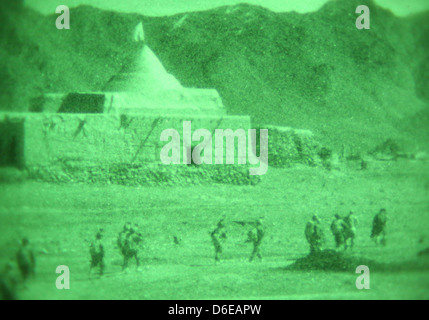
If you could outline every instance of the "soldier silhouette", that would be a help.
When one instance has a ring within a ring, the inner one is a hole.
[[[223,251],[222,244],[225,240],[227,238],[225,229],[224,224],[224,216],[218,223],[216,227],[210,234],[212,242],[214,246],[215,252],[215,262],[219,262],[220,260],[220,255],[221,255]]]
[[[253,249],[248,262],[252,262],[255,256],[262,260],[262,256],[260,252],[260,246],[263,238],[265,234],[265,231],[262,223],[262,219],[264,218],[259,218],[256,222],[254,227],[248,234],[248,240],[245,242],[251,242],[253,245]]]
[[[138,226],[136,223],[135,225],[131,227],[129,232],[126,235],[124,245],[124,261],[123,263],[122,270],[125,270],[128,266],[130,260],[134,258],[135,259],[137,268],[140,266],[140,261],[138,255],[139,246],[142,240],[142,235],[138,231]]]
[[[324,238],[323,230],[322,230],[320,225],[320,221],[317,215],[315,214],[312,218],[307,224],[305,230],[305,235],[308,242],[310,246],[310,253],[320,252]]]
[[[24,237],[21,242],[21,245],[17,253],[16,257],[17,259],[17,263],[23,279],[24,281],[28,280],[29,277],[35,275],[35,270],[36,262],[35,257],[33,251],[30,247],[28,238]]]
[[[384,247],[386,244],[386,238],[385,240],[386,234],[387,214],[386,209],[382,208],[375,216],[373,220],[372,228],[371,237],[376,243],[377,244],[381,243]]]
[[[2,271],[0,275],[0,296],[1,300],[17,300],[16,289],[18,281],[15,278],[12,274],[13,267],[12,263],[7,263]]]
[[[92,269],[98,267],[99,269],[99,274],[100,276],[104,274],[104,258],[105,252],[104,247],[102,243],[103,233],[104,229],[99,229],[99,230],[96,235],[95,240],[91,243],[90,248],[91,261],[90,262],[90,275],[92,270]]]

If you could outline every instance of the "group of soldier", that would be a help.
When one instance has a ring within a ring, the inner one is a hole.
[[[130,261],[135,259],[137,269],[141,263],[138,255],[141,243],[142,243],[142,234],[138,232],[138,224],[133,225],[129,222],[124,225],[123,229],[119,234],[117,240],[117,246],[123,258],[122,270],[125,270],[128,266]],[[104,269],[105,265],[104,261],[105,251],[102,240],[104,235],[104,230],[100,229],[97,233],[94,240],[90,243],[90,254],[91,258],[90,263],[90,275],[91,275],[92,270],[97,268],[100,276],[104,274]],[[247,223],[253,227],[248,233],[246,243],[251,243],[253,247],[249,260],[251,262],[256,257],[262,261],[262,258],[260,248],[264,234],[264,230],[261,217],[255,221]],[[215,262],[219,262],[223,251],[223,244],[227,238],[224,217],[217,223],[216,227],[210,234],[211,240],[215,250]],[[174,237],[174,241],[177,245],[179,242],[177,237]]]
[[[130,261],[134,260],[138,269],[140,264],[139,251],[142,241],[142,235],[138,230],[138,225],[127,222],[119,233],[116,244],[123,259],[122,270],[127,269]],[[343,217],[336,214],[330,226],[335,242],[336,248],[346,250],[354,247],[354,240],[356,235],[357,225],[357,219],[352,211],[347,216]],[[35,267],[36,263],[33,251],[29,245],[29,239],[23,238],[16,255],[16,260],[21,276],[21,282],[25,283],[29,278],[35,274]],[[260,247],[265,234],[263,223],[263,217],[251,222],[236,222],[242,225],[248,225],[251,227],[247,235],[246,243],[252,243],[252,250],[248,261],[251,262],[256,258],[262,260]],[[306,224],[305,231],[305,236],[310,246],[310,253],[320,252],[326,239],[318,215],[313,215],[312,219]],[[104,230],[100,228],[90,246],[90,275],[94,268],[98,268],[100,276],[104,274],[105,262],[104,264],[105,250],[103,243]],[[0,290],[2,299],[15,299],[16,288],[20,281],[17,281],[12,274],[13,267],[13,263],[8,263],[4,268],[0,276]],[[371,238],[378,244],[386,245],[386,232],[387,214],[385,209],[381,209],[374,217],[372,224]],[[225,216],[217,224],[215,228],[210,234],[211,241],[214,247],[215,254],[214,259],[216,263],[220,261],[223,250],[223,245],[227,238],[227,234],[225,226]]]
[[[8,262],[4,267],[0,275],[0,298],[3,300],[17,300],[16,290],[19,285],[25,285],[25,284],[29,278],[35,276],[35,270],[36,262],[35,258],[34,253],[30,245],[28,238],[22,238],[19,248],[16,254],[16,262],[21,278],[19,279],[15,276],[14,271],[14,262]]]
[[[349,248],[353,248],[357,230],[357,219],[354,213],[350,212],[347,216],[343,217],[336,213],[330,226],[335,242],[336,250],[341,249],[346,250]],[[307,222],[305,229],[305,236],[310,248],[310,253],[320,252],[325,242],[325,235],[319,217],[315,214],[310,221]],[[262,256],[260,250],[261,243],[265,233],[262,217],[254,222],[247,223],[252,226],[247,238],[246,243],[251,243],[253,247],[249,260],[250,263],[256,257],[262,260]],[[374,217],[372,225],[371,238],[378,244],[386,245],[386,228],[387,217],[385,209],[381,209]],[[227,237],[224,222],[224,217],[217,224],[216,228],[210,233],[212,243],[214,247],[215,254],[214,258],[216,263],[220,261],[220,257],[223,251],[223,244]],[[246,223],[240,223],[243,225]]]
[[[35,275],[35,270],[36,262],[34,252],[30,247],[28,238],[23,238],[16,254],[16,262],[21,275],[21,280],[17,279],[14,273],[14,264],[10,262],[6,264],[0,274],[0,300],[17,300],[16,292],[19,285],[24,283],[31,277]],[[138,224],[133,225],[129,222],[124,225],[123,230],[118,234],[117,245],[120,252],[123,257],[122,269],[125,270],[128,266],[130,260],[135,259],[138,268],[140,261],[138,255],[139,247],[142,240],[142,235],[138,231]],[[89,247],[90,258],[90,276],[93,269],[98,268],[98,273],[100,276],[104,274],[105,262],[104,264],[105,248],[103,243],[104,229],[99,229]]]
[[[347,216],[343,217],[338,214],[336,214],[330,226],[331,231],[333,235],[337,249],[343,248],[345,250],[354,247],[354,241],[356,234],[357,220],[353,212],[350,212]],[[317,215],[313,215],[312,219],[306,224],[305,233],[306,239],[310,246],[310,253],[320,252],[325,241],[325,238],[319,217]],[[383,207],[374,217],[372,225],[371,237],[377,244],[386,245],[386,232],[387,214],[385,209]]]
[[[140,264],[138,253],[142,240],[142,236],[138,231],[138,226],[127,223],[119,234],[117,241],[117,245],[123,258],[122,271],[127,268],[130,260],[134,259],[138,268]],[[350,212],[347,216],[343,217],[336,213],[330,226],[335,242],[336,249],[344,249],[353,248],[357,229],[357,219],[354,213]],[[247,238],[245,242],[252,244],[252,250],[248,261],[251,262],[256,258],[262,260],[260,248],[265,234],[265,230],[263,224],[263,217],[251,222],[235,222],[244,225],[250,225],[251,227],[247,234]],[[325,236],[318,215],[313,215],[312,219],[306,224],[305,231],[305,237],[310,246],[310,253],[321,251],[325,241]],[[210,236],[214,249],[214,259],[216,263],[220,262],[223,251],[223,247],[227,238],[227,234],[225,224],[225,217],[222,217],[218,222],[214,230],[210,232]],[[381,209],[373,218],[371,237],[378,244],[385,245],[386,241],[385,237],[386,235],[385,229],[387,220],[386,209]],[[102,229],[100,229],[90,247],[91,259],[91,270],[97,266],[100,270],[99,274],[102,275],[104,268],[104,248],[101,243],[102,235]],[[175,236],[175,244],[179,243]]]
[[[245,243],[251,243],[253,248],[249,258],[249,262],[252,262],[256,256],[260,260],[262,260],[262,256],[260,251],[260,247],[265,234],[265,231],[263,225],[263,218],[260,218],[255,221],[249,222],[235,222],[244,225],[248,224],[252,228],[248,231],[247,236]],[[214,247],[215,253],[215,263],[220,262],[220,258],[223,251],[223,244],[227,238],[226,233],[224,222],[225,218],[223,217],[217,224],[216,228],[210,233],[212,243]]]
[[[129,222],[127,222],[119,233],[117,240],[117,246],[123,258],[122,270],[124,270],[128,267],[130,260],[136,259],[135,260],[137,268],[139,267],[140,261],[138,256],[140,245],[142,241],[142,234],[138,232],[138,224],[133,225]],[[97,233],[94,240],[90,243],[90,254],[91,258],[90,265],[90,275],[94,268],[98,268],[100,276],[104,274],[104,269],[105,265],[104,261],[105,251],[102,240],[104,235],[104,230],[100,229]]]

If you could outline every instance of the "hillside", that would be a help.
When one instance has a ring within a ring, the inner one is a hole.
[[[1,21],[6,21],[0,29],[0,108],[26,111],[32,99],[44,92],[81,91],[97,91],[133,57],[136,49],[127,37],[139,20],[144,20],[148,43],[170,72],[186,86],[218,89],[229,114],[251,114],[254,125],[269,124],[284,125],[313,130],[325,144],[338,148],[344,143],[355,149],[367,150],[389,138],[395,139],[406,149],[413,151],[427,147],[428,101],[429,86],[427,72],[428,43],[424,31],[429,27],[424,15],[402,19],[368,1],[330,1],[317,12],[305,14],[292,13],[275,13],[263,8],[244,4],[166,17],[143,17],[138,15],[109,12],[85,6],[72,9],[71,30],[55,30],[55,16],[44,16],[20,6],[2,11]],[[371,30],[357,30],[355,26],[355,7],[367,3],[371,9]]]

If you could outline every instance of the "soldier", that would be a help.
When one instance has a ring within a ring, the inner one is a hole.
[[[99,231],[97,232],[95,240],[91,243],[90,248],[91,261],[90,270],[90,275],[92,270],[92,269],[96,267],[99,267],[99,274],[100,276],[104,274],[104,253],[105,255],[104,247],[102,243],[103,233],[104,229],[99,229]]]
[[[373,220],[371,237],[376,243],[377,244],[381,243],[384,247],[386,244],[386,238],[385,240],[386,233],[385,229],[386,227],[387,219],[387,215],[386,211],[383,207],[376,215]]]
[[[256,255],[262,261],[262,257],[260,253],[260,245],[265,233],[264,230],[262,223],[262,218],[261,218],[256,221],[256,224],[253,230],[249,231],[248,236],[248,238],[246,242],[251,242],[253,245],[253,250],[249,259],[249,263],[250,261],[251,263]]]
[[[31,276],[35,276],[35,265],[36,265],[34,253],[33,252],[29,245],[29,241],[28,238],[24,237],[21,244],[16,256],[17,260],[17,263],[23,279],[25,281]]]
[[[330,228],[332,233],[333,233],[337,249],[344,245],[345,247],[345,233],[346,225],[345,223],[339,214],[335,214],[335,218],[331,224]]]
[[[322,230],[320,225],[320,221],[317,215],[313,215],[312,220],[309,221],[306,226],[305,233],[306,238],[310,246],[310,253],[318,252],[321,251],[321,248],[324,237],[323,230]]]
[[[138,252],[139,246],[142,240],[142,235],[138,231],[138,225],[136,224],[130,228],[130,230],[126,236],[124,244],[124,261],[123,265],[122,270],[125,270],[128,266],[129,260],[135,257],[137,269],[140,265],[140,261],[138,257]]]
[[[211,239],[214,246],[215,252],[215,262],[219,262],[220,260],[220,256],[222,253],[222,243],[226,238],[226,233],[225,228],[223,223],[224,219],[224,216],[218,223],[216,228],[210,233]]]
[[[345,250],[348,248],[348,241],[350,238],[350,246],[353,250],[354,244],[354,239],[356,235],[356,231],[357,219],[352,211],[350,211],[347,217],[344,218],[345,226],[344,234]]]
[[[126,252],[125,251],[125,244],[126,238],[131,229],[131,223],[129,222],[127,222],[124,226],[122,231],[120,232],[118,236],[117,243],[119,249],[123,257],[125,257]]]
[[[16,289],[17,285],[17,281],[16,280],[12,275],[12,271],[13,267],[12,263],[8,263],[0,275],[0,296],[1,300],[17,300]]]

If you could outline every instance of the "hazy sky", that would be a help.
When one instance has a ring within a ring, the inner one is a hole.
[[[128,12],[135,12],[147,15],[167,15],[189,11],[203,10],[225,5],[231,5],[244,2],[263,6],[275,11],[292,11],[305,12],[317,10],[328,0],[25,0],[26,4],[44,13],[54,13],[57,6],[62,4],[71,7],[83,4],[87,4],[106,9]],[[389,9],[399,16],[404,16],[429,9],[429,0],[375,0],[379,5]]]

